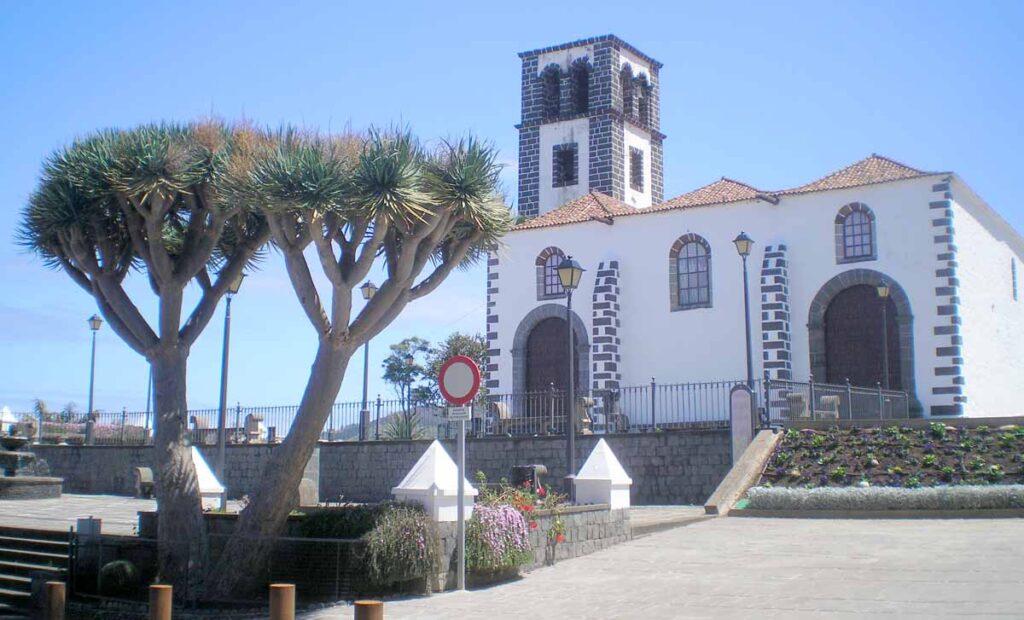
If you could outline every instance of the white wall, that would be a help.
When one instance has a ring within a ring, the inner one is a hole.
[[[965,413],[970,416],[990,416],[1021,415],[1024,411],[1024,404],[1018,388],[1024,378],[1024,291],[1020,291],[1022,275],[1021,261],[1024,257],[1019,237],[962,183],[956,181],[953,185],[955,242],[958,247],[958,273],[960,288],[965,386]],[[1018,300],[1012,299],[1011,259],[1015,257],[1017,262]]]
[[[540,132],[539,213],[543,214],[569,201],[581,196],[589,191],[589,118],[576,119],[541,125]],[[579,180],[575,186],[552,187],[553,177],[553,146],[567,143],[577,143],[579,163],[577,172]]]
[[[560,66],[563,72],[568,71],[573,61],[581,57],[588,57],[592,64],[594,59],[592,45],[585,45],[549,52],[542,54],[538,57],[538,76],[548,66],[552,64],[556,64]]]
[[[651,161],[650,136],[649,132],[636,128],[630,123],[624,123],[624,172],[625,202],[632,206],[640,208],[648,207],[652,205],[651,190]],[[630,147],[636,148],[643,152],[643,191],[636,191],[632,189],[630,181]]]
[[[936,259],[929,204],[932,177],[850,189],[784,197],[778,205],[758,201],[615,218],[614,225],[591,223],[509,233],[500,254],[500,294],[496,296],[499,334],[501,392],[512,391],[511,347],[514,333],[522,317],[541,302],[536,302],[535,258],[542,249],[554,245],[575,256],[591,273],[585,274],[581,289],[574,298],[574,306],[590,330],[593,274],[601,260],[616,259],[620,261],[622,385],[642,385],[655,376],[660,383],[741,379],[745,373],[741,262],[731,241],[743,229],[756,241],[750,264],[755,373],[761,375],[759,270],[765,246],[785,243],[788,247],[794,378],[805,380],[809,372],[807,319],[810,302],[827,280],[844,271],[861,268],[883,272],[906,290],[913,309],[917,393],[926,409],[935,401],[930,389],[939,384],[934,376],[935,348],[942,345],[932,331],[938,321],[934,291]],[[707,239],[712,249],[712,308],[670,312],[668,258],[672,242],[690,231]],[[841,206],[854,201],[865,202],[876,214],[878,236],[878,260],[839,265],[835,263],[834,218]]]

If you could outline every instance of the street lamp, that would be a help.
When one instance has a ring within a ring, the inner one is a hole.
[[[92,333],[90,375],[89,393],[88,400],[88,413],[86,422],[85,443],[91,446],[93,439],[94,415],[94,383],[96,348],[96,339],[98,331],[102,325],[103,321],[98,315],[94,314],[87,321]],[[40,429],[42,428],[40,421]]]
[[[566,430],[567,440],[567,462],[566,491],[570,499],[574,499],[575,456],[575,358],[571,303],[573,291],[578,287],[584,270],[581,265],[570,256],[566,256],[556,268],[560,283],[566,293],[567,303],[566,323],[567,323],[569,363],[568,385],[567,389],[568,405]]]
[[[226,307],[223,340],[219,406],[218,413],[216,474],[223,485],[226,455],[226,409],[230,330],[230,309],[233,296],[238,292],[246,274],[240,272],[237,277],[231,281],[226,292]],[[226,510],[226,492],[221,495],[221,510]]]
[[[368,437],[369,412],[368,405],[368,355],[369,337],[364,345],[364,374],[362,388],[362,395],[360,415],[360,430],[359,434],[360,440],[365,441]],[[368,302],[373,298],[377,291],[377,287],[372,281],[368,281],[360,287],[363,299]]]
[[[888,300],[892,290],[886,280],[882,279],[876,287],[877,294],[881,300],[883,335],[883,359],[882,363],[883,375],[883,385],[885,389],[890,389],[889,368],[888,339],[887,308]]]
[[[744,308],[746,340],[746,360],[747,382],[748,388],[753,389],[753,372],[752,349],[749,292],[747,263],[747,259],[750,254],[754,241],[742,231],[733,241],[738,253],[742,257],[743,274]]]

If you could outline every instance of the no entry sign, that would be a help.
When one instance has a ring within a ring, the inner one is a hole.
[[[439,374],[438,382],[440,391],[445,400],[451,404],[459,406],[468,404],[475,398],[480,386],[481,377],[479,369],[473,360],[467,356],[458,355],[449,359],[443,364]]]

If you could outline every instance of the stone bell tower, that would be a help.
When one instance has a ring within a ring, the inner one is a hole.
[[[519,148],[519,215],[530,217],[545,213],[590,191],[599,191],[641,209],[663,201],[663,136],[660,132],[659,62],[613,35],[606,35],[518,54],[522,60],[522,109]]]

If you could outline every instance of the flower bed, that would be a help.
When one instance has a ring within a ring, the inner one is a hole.
[[[937,422],[921,429],[893,426],[881,428],[788,429],[773,453],[758,484],[762,487],[813,489],[820,487],[901,487],[909,489],[955,485],[985,486],[994,485],[1015,485],[1024,483],[1024,426],[960,428]],[[751,501],[758,491],[751,489]]]

